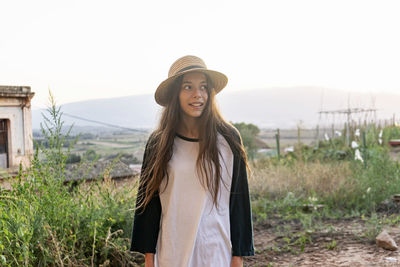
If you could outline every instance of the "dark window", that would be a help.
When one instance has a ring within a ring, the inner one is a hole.
[[[9,167],[8,156],[8,135],[7,122],[9,122],[5,119],[1,119],[0,122],[0,168],[7,168]]]

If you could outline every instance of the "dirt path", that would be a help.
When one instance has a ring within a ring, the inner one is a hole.
[[[278,251],[284,242],[280,236],[274,235],[272,227],[256,227],[254,233],[255,237],[254,244],[255,242],[256,255],[252,257],[247,257],[245,261],[245,266],[322,266],[326,267],[335,266],[350,266],[354,267],[363,266],[400,266],[400,252],[396,251],[388,251],[378,247],[374,244],[365,239],[360,238],[360,234],[365,230],[365,226],[358,220],[342,220],[333,222],[334,232],[320,232],[311,234],[312,242],[305,245],[304,252],[286,252]],[[386,228],[397,243],[400,243],[400,228]],[[275,246],[275,250],[270,248]]]

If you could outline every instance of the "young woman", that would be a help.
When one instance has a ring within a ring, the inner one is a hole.
[[[155,101],[164,107],[158,127],[150,136],[145,149],[135,212],[132,237],[131,250],[145,253],[145,266],[175,267],[198,266],[204,267],[208,266],[225,267],[243,265],[243,256],[254,255],[250,202],[248,189],[246,156],[238,131],[221,117],[215,103],[215,95],[227,85],[227,77],[219,72],[208,70],[203,60],[194,56],[186,56],[177,60],[171,67],[167,79],[160,84],[155,93]]]

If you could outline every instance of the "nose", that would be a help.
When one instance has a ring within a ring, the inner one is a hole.
[[[202,94],[201,96],[201,91],[199,87],[195,87],[193,91],[193,95],[191,95],[195,98],[201,98]]]

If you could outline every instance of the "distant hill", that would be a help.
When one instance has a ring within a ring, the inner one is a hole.
[[[129,96],[116,98],[90,100],[65,104],[61,106],[62,112],[67,114],[62,117],[66,125],[70,125],[73,123],[77,126],[97,126],[98,124],[69,117],[68,114],[85,118],[91,120],[99,121],[123,127],[134,128],[150,128],[154,126],[157,112],[160,109],[154,101],[152,95],[137,95],[133,96]],[[46,110],[33,110],[32,115],[32,123],[34,129],[40,128],[40,124],[43,120],[42,113],[47,114]]]
[[[337,90],[315,87],[293,87],[289,88],[274,88],[234,91],[224,90],[216,97],[222,113],[227,120],[235,122],[251,122],[263,128],[289,128],[294,127],[301,121],[304,126],[313,127],[319,122],[328,124],[345,122],[345,115],[325,116],[319,117],[318,111],[323,110],[343,109],[348,107],[348,102],[353,107],[370,108],[374,107],[378,109],[377,114],[377,119],[387,119],[400,112],[400,95],[394,94],[383,94],[349,93]],[[104,99],[97,99],[71,103],[62,106],[62,111],[66,114],[82,117],[88,119],[131,128],[155,128],[161,108],[155,103],[153,94]],[[78,126],[93,126],[97,124],[64,116],[65,125],[73,123]],[[33,110],[33,129],[39,128],[42,120],[41,110]]]

